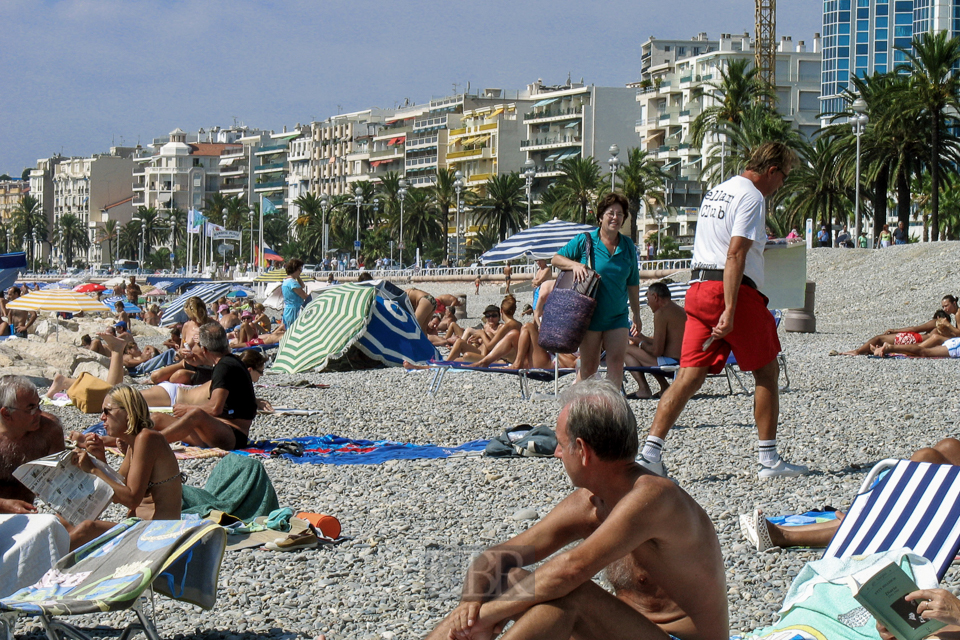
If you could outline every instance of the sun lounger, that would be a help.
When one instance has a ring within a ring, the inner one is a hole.
[[[575,372],[575,369],[562,369],[558,367],[552,370],[548,369],[517,369],[507,368],[508,365],[484,367],[469,366],[469,363],[441,361],[432,361],[428,364],[433,373],[427,392],[432,396],[436,396],[448,371],[465,371],[491,374],[497,374],[517,376],[520,386],[520,395],[525,401],[531,398],[528,385],[529,380],[558,383],[558,378]]]
[[[690,287],[690,282],[682,282],[680,283],[666,283],[671,295],[671,301],[679,303],[684,301],[686,294]],[[643,287],[639,292],[640,303],[641,307],[647,306],[645,294],[648,287]]]
[[[257,350],[262,353],[266,353],[267,351],[275,349],[279,347],[280,343],[275,343],[271,344],[257,345],[234,348],[232,350],[233,354],[241,353],[246,351]]]
[[[92,637],[84,630],[59,620],[55,616],[87,614],[133,609],[137,618],[121,633],[120,640],[125,640],[138,630],[143,631],[149,640],[160,640],[154,622],[143,610],[141,598],[149,588],[171,598],[209,609],[215,604],[219,571],[226,543],[226,532],[217,525],[204,520],[148,521],[131,518],[118,524],[99,537],[65,556],[37,583],[0,600],[0,624],[6,640],[13,640],[14,625],[19,617],[39,617],[49,639],[67,638],[82,640]]]
[[[902,548],[907,548],[931,561],[941,580],[960,547],[960,467],[952,465],[940,465],[902,460],[888,459],[876,464],[864,481],[856,498],[824,553],[824,557],[844,558]],[[883,471],[890,471],[881,478]]]
[[[728,357],[722,373],[710,377],[718,377],[722,375],[726,377],[729,393],[734,394],[733,381],[735,380],[742,391],[747,395],[751,394],[744,382],[734,354],[731,352]],[[780,368],[780,372],[784,379],[784,383],[780,388],[781,392],[789,389],[790,383],[785,353],[781,352],[777,356],[777,361]],[[770,310],[773,317],[778,328],[782,318],[782,312],[779,310]]]

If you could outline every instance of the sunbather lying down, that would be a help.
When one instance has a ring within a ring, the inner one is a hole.
[[[751,514],[740,514],[741,531],[747,540],[762,552],[775,547],[826,547],[838,529],[845,513],[837,512],[837,519],[826,522],[806,525],[786,526],[775,524],[764,518],[759,507]],[[910,457],[911,461],[938,464],[960,465],[960,440],[946,437],[931,448],[923,448],[917,451]]]
[[[829,355],[871,355],[877,347],[884,345],[897,345],[920,344],[932,339],[936,345],[952,337],[960,336],[960,331],[950,323],[950,314],[941,308],[935,312],[931,321],[918,326],[887,330],[882,334],[875,336],[856,349],[839,353],[832,351]],[[948,302],[945,297],[944,302]]]
[[[941,336],[931,335],[931,337],[919,344],[900,345],[892,344],[884,344],[874,347],[873,351],[876,356],[886,356],[892,354],[901,354],[924,358],[960,358],[960,336],[942,340]]]

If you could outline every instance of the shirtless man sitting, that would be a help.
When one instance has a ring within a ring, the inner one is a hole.
[[[35,495],[13,476],[13,471],[22,464],[64,450],[64,434],[58,418],[40,410],[40,398],[35,385],[26,377],[11,375],[0,376],[0,514],[20,514],[37,513],[33,503]]]
[[[224,329],[229,332],[234,330],[235,327],[240,324],[240,318],[234,310],[225,304],[220,306],[218,310],[220,314],[219,322]]]
[[[0,322],[0,335],[14,335],[21,338],[26,338],[28,329],[32,326],[39,316],[35,311],[19,310],[7,308],[6,314],[7,322]],[[20,297],[21,291],[18,287],[14,286],[8,290],[8,297],[7,304],[11,303]]]
[[[528,638],[568,638],[608,640],[619,638],[668,638],[668,633],[683,640],[725,640],[729,637],[725,571],[718,538],[709,516],[685,491],[669,480],[651,474],[635,462],[638,446],[636,419],[617,389],[608,381],[586,380],[568,389],[561,397],[563,407],[557,420],[558,456],[576,490],[531,528],[508,541],[486,550],[470,565],[459,604],[427,638],[485,639],[497,634],[508,620],[516,620],[506,636],[513,640]],[[603,569],[615,591],[613,595],[591,580]],[[520,567],[547,560],[532,572]]]
[[[647,302],[654,315],[654,336],[648,337],[641,333],[630,337],[625,356],[624,363],[630,367],[658,367],[679,365],[686,315],[685,311],[671,299],[671,294],[668,286],[660,281],[649,285],[646,294]],[[637,382],[639,387],[637,391],[627,395],[627,399],[645,399],[654,397],[643,374],[636,372],[630,372]],[[670,385],[663,375],[653,374],[660,386],[657,397]]]
[[[240,360],[230,353],[226,333],[221,325],[211,321],[199,328],[199,346],[193,350],[200,363],[213,367],[209,399],[204,405],[191,406],[178,403],[174,405],[172,414],[152,414],[151,418],[169,442],[183,441],[193,445],[232,450],[246,448],[249,431],[257,412],[257,403],[251,376]]]

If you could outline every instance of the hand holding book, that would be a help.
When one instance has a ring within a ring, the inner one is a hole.
[[[949,591],[942,589],[931,589],[927,590],[916,590],[906,595],[903,599],[907,602],[916,603],[916,613],[923,620],[936,620],[948,625],[960,626],[960,600]],[[893,640],[897,637],[878,622],[877,629],[882,640]]]

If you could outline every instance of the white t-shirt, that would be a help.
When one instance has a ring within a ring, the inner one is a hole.
[[[746,257],[744,275],[752,279],[758,288],[762,288],[764,280],[763,252],[766,240],[764,209],[764,197],[749,179],[741,176],[735,176],[715,187],[707,193],[700,207],[694,245],[692,269],[724,269],[731,238],[736,235],[753,241]]]

